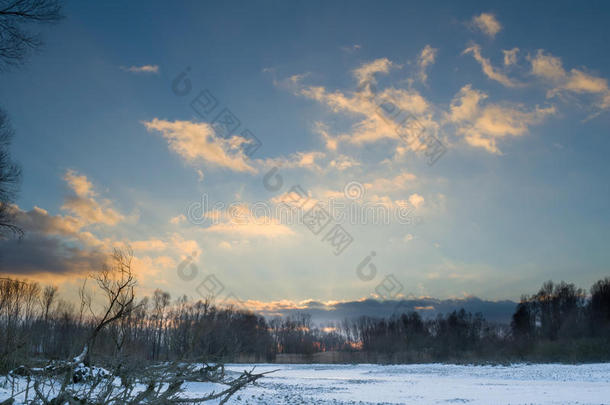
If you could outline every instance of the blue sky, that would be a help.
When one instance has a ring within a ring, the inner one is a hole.
[[[100,4],[67,2],[64,21],[44,29],[45,46],[24,68],[0,74],[1,102],[16,130],[12,152],[25,171],[17,209],[28,234],[22,242],[5,242],[4,271],[68,285],[96,266],[101,254],[126,243],[132,246],[143,292],[160,288],[194,297],[201,294],[211,277],[224,288],[218,295],[236,297],[253,305],[291,305],[309,299],[326,301],[380,297],[378,288],[390,274],[401,286],[396,296],[460,297],[471,294],[488,299],[517,299],[548,279],[571,281],[585,287],[608,273],[609,130],[610,118],[608,5],[602,2],[546,4],[542,2],[212,2]],[[340,256],[302,224],[287,224],[272,216],[264,223],[236,223],[220,213],[216,223],[197,224],[187,218],[187,209],[206,195],[211,202],[233,203],[249,212],[256,202],[275,208],[292,185],[300,185],[313,200],[326,201],[331,197],[351,204],[377,204],[393,211],[409,205],[413,221],[385,224],[342,224],[354,240]],[[447,151],[434,165],[428,165],[422,145],[409,143],[380,117],[369,97],[372,85],[419,121]],[[211,124],[215,115],[226,106],[242,123],[232,140],[221,138]],[[205,88],[218,100],[218,109],[203,119],[188,104]],[[192,90],[186,97],[173,94],[171,82],[188,67]],[[263,144],[250,158],[243,154],[241,131],[247,127]],[[371,280],[360,280],[355,269],[373,250],[377,272]],[[188,282],[178,276],[176,268],[193,252],[198,276]],[[276,165],[285,183],[279,191],[268,191],[262,177]],[[362,197],[352,201],[343,196],[346,184],[361,186]]]

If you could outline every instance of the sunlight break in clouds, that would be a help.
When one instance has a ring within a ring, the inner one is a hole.
[[[228,210],[215,213],[218,223],[215,223],[205,229],[206,232],[245,237],[262,237],[271,238],[291,236],[296,235],[290,228],[271,216],[271,212],[266,207],[260,206],[264,208],[265,213],[261,213],[253,211],[245,204],[233,204],[228,207]]]
[[[487,13],[483,13],[478,16],[473,17],[472,21],[472,25],[477,28],[489,37],[494,38],[497,33],[501,30],[502,26],[498,21],[493,14]]]
[[[188,121],[169,121],[156,118],[149,122],[143,122],[147,130],[160,132],[167,141],[170,148],[189,163],[195,165],[199,160],[211,166],[229,169],[238,172],[256,173],[255,169],[247,163],[247,158],[243,153],[241,146],[250,141],[234,134],[229,140],[216,136],[213,127],[207,123],[200,123]]]

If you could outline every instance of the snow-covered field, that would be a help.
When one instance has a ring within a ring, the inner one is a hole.
[[[257,386],[251,386],[235,395],[228,403],[237,404],[414,404],[420,405],[435,404],[482,404],[486,405],[515,404],[597,404],[610,404],[610,364],[568,365],[549,364],[545,365],[481,366],[464,366],[436,364],[383,366],[377,365],[288,365],[262,364],[255,367],[258,372],[280,369],[260,380]],[[229,365],[228,370],[239,371],[245,369],[244,365]],[[188,389],[196,391],[198,387],[194,384]]]
[[[538,365],[488,366],[465,366],[436,364],[383,366],[366,364],[358,365],[294,365],[258,364],[255,369],[256,373],[277,370],[232,397],[228,404],[276,404],[281,405],[316,404],[415,404],[419,405],[436,404],[482,404],[486,405],[519,404],[555,404],[560,405],[580,404],[610,404],[610,363],[605,364],[569,365],[550,364]],[[213,390],[217,392],[227,387],[217,384],[192,382],[185,385],[187,397],[199,397]],[[251,370],[254,365],[232,364],[226,367],[228,374],[237,374],[244,370]],[[0,402],[10,395],[10,386],[0,381]],[[23,394],[17,399],[23,403]]]

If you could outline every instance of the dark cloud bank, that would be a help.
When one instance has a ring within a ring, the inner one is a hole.
[[[488,301],[473,297],[461,299],[450,299],[442,300],[431,298],[408,299],[399,301],[379,301],[372,299],[339,303],[329,306],[323,303],[314,301],[309,303],[305,309],[283,309],[271,312],[262,311],[262,315],[271,316],[279,314],[283,316],[298,313],[307,313],[311,315],[313,323],[322,324],[340,321],[346,318],[357,318],[361,316],[378,317],[385,317],[409,311],[416,311],[425,318],[435,317],[439,314],[443,314],[463,308],[467,311],[474,313],[481,312],[489,322],[509,323],[517,303],[509,300],[499,301]]]

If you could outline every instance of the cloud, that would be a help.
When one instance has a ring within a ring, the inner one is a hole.
[[[367,83],[375,83],[374,75],[378,73],[388,73],[390,69],[396,65],[392,63],[389,59],[385,58],[380,58],[368,63],[366,63],[361,66],[353,71],[354,76],[357,78],[359,85],[363,85]]]
[[[435,108],[416,90],[410,87],[406,88],[389,87],[378,89],[374,85],[376,75],[388,73],[391,67],[398,66],[385,57],[362,65],[351,71],[359,85],[355,90],[330,90],[322,86],[303,86],[294,93],[315,101],[325,106],[333,113],[345,116],[351,125],[348,129],[343,128],[340,132],[332,133],[328,126],[321,122],[314,122],[313,130],[320,135],[328,152],[335,152],[344,146],[357,146],[389,140],[398,141],[392,147],[400,158],[408,151],[420,152],[427,147],[417,128],[423,128],[427,134],[436,135],[441,127],[435,118]],[[432,62],[436,51],[428,46],[420,54],[420,61],[425,67]],[[346,165],[346,160],[342,159],[340,165],[338,160],[331,161],[330,167],[341,169],[358,162],[353,159]]]
[[[337,148],[337,143],[342,141],[358,145],[374,142],[384,139],[399,139],[399,134],[406,134],[408,129],[398,126],[397,122],[384,115],[379,106],[384,104],[388,106],[390,102],[401,111],[418,115],[420,122],[424,122],[429,130],[435,125],[422,115],[431,107],[417,90],[408,89],[387,88],[373,96],[367,88],[352,95],[347,95],[339,91],[329,92],[323,87],[307,87],[301,90],[300,94],[328,106],[333,112],[346,114],[358,120],[352,125],[351,133],[331,136],[326,128],[318,126],[317,131],[322,134],[326,141],[327,148]]]
[[[63,177],[71,192],[66,198],[61,208],[68,215],[52,215],[44,209],[36,206],[27,212],[16,206],[11,207],[17,225],[23,229],[25,234],[22,240],[0,240],[0,254],[3,272],[14,274],[83,274],[100,269],[113,245],[109,239],[101,239],[90,231],[90,226],[103,225],[113,227],[119,224],[125,217],[114,209],[110,200],[100,198],[93,184],[85,175],[81,175],[73,170],[68,170]]]
[[[173,275],[178,275],[176,271],[180,263],[187,259],[198,261],[202,251],[197,241],[184,238],[181,234],[175,233],[168,233],[161,237],[152,237],[148,239],[131,241],[125,240],[113,243],[113,247],[123,248],[129,246],[134,250],[134,256],[132,266],[136,275],[143,285],[148,285],[144,288],[152,292],[160,284],[166,284],[171,281]]]
[[[234,135],[227,139],[217,136],[212,126],[206,123],[200,123],[188,121],[168,121],[155,118],[151,121],[143,123],[148,131],[160,132],[167,141],[170,149],[182,157],[190,164],[201,162],[213,167],[225,168],[233,171],[255,173],[256,171],[248,162],[242,150],[242,146],[250,141],[242,137]]]
[[[500,72],[492,66],[490,60],[485,58],[481,54],[481,49],[479,45],[475,44],[474,45],[464,50],[463,54],[471,53],[477,62],[479,62],[485,75],[489,78],[498,82],[502,84],[507,87],[516,87],[521,84],[509,78],[504,74]]]
[[[310,151],[306,152],[300,151],[292,154],[287,157],[270,158],[262,161],[263,166],[267,168],[276,167],[280,167],[286,169],[302,168],[314,171],[323,171],[322,167],[317,163],[327,155],[323,152],[317,151]]]
[[[412,89],[401,89],[390,87],[383,90],[380,94],[379,99],[382,101],[390,101],[397,106],[399,110],[410,112],[416,115],[422,115],[430,108],[430,104],[426,100],[420,93]]]
[[[434,64],[438,49],[433,48],[429,45],[426,45],[419,55],[417,62],[419,69],[419,77],[422,82],[426,84],[427,78],[427,74],[426,70],[428,66]]]
[[[110,201],[100,198],[93,183],[85,176],[68,169],[63,178],[69,186],[71,195],[67,196],[62,208],[67,214],[52,215],[43,208],[35,207],[28,211],[23,210],[17,206],[11,206],[16,224],[24,230],[24,237],[20,240],[0,240],[0,267],[5,274],[20,275],[35,275],[40,278],[50,274],[56,282],[58,276],[66,276],[65,281],[75,277],[80,277],[101,269],[112,249],[130,246],[134,249],[134,268],[141,281],[155,283],[167,281],[163,278],[152,279],[148,276],[158,276],[165,270],[176,267],[180,260],[189,255],[199,255],[201,251],[196,241],[187,239],[176,233],[171,233],[163,237],[151,237],[139,240],[119,239],[108,233],[125,230],[117,226],[123,216],[110,207]],[[101,228],[94,226],[99,224],[112,225]]]
[[[248,300],[243,302],[244,307],[266,316],[279,316],[284,317],[292,314],[306,312],[312,316],[312,320],[316,325],[328,322],[339,322],[345,319],[356,319],[362,316],[375,317],[388,317],[394,314],[416,311],[426,318],[433,318],[440,314],[446,314],[462,308],[472,313],[481,312],[487,320],[498,322],[509,322],[516,306],[514,301],[492,301],[484,300],[474,297],[468,297],[460,299],[447,299],[443,300],[427,297],[418,297],[410,296],[406,299],[378,301],[373,299],[364,299],[348,301],[324,301],[310,300],[296,301],[288,300],[266,301]]]
[[[135,252],[141,251],[139,252],[146,251],[161,251],[167,249],[167,244],[163,241],[159,239],[150,239],[148,240],[133,241],[129,243],[131,247]]]
[[[20,240],[9,239],[0,241],[0,265],[3,273],[18,275],[25,274],[53,273],[58,274],[81,272],[82,273],[100,269],[106,257],[102,247],[104,243],[88,232],[82,231],[85,222],[79,218],[71,216],[51,215],[44,209],[36,207],[29,211],[25,211],[16,206],[12,206],[15,223],[24,230],[25,236]]]
[[[606,79],[588,73],[578,69],[571,69],[569,72],[564,69],[560,58],[547,54],[542,50],[538,50],[537,54],[534,57],[530,57],[531,67],[531,73],[536,76],[545,80],[553,86],[547,93],[547,97],[551,97],[560,96],[565,93],[582,94],[590,94],[598,97],[593,104],[596,109],[603,110],[610,109],[610,90]]]
[[[317,168],[316,160],[320,158],[325,156],[324,152],[313,151],[309,152],[298,152],[294,154],[290,160],[292,165],[296,167],[311,168]]]
[[[342,154],[337,154],[332,157],[327,156],[324,152],[316,151],[310,151],[308,152],[297,152],[286,158],[279,158],[269,159],[265,161],[265,166],[268,167],[278,166],[284,168],[301,168],[319,172],[327,172],[332,169],[339,171],[343,171],[360,165],[360,162],[353,158]]]
[[[404,171],[393,177],[381,177],[376,179],[371,182],[365,184],[366,192],[386,194],[404,190],[413,187],[417,179],[416,175]]]
[[[180,215],[173,217],[170,219],[170,223],[174,225],[175,225],[186,222],[187,219],[185,215],[184,214],[180,214]]]
[[[244,237],[258,237],[273,238],[291,236],[295,234],[290,228],[271,218],[264,219],[260,217],[255,220],[245,223],[235,223],[227,222],[213,225],[205,229],[207,232]]]
[[[410,195],[408,200],[411,205],[416,209],[420,208],[424,203],[424,197],[416,193]]]
[[[471,22],[472,26],[478,29],[486,35],[492,38],[500,31],[502,27],[494,15],[490,13],[481,13],[480,15],[473,17]]]
[[[193,255],[198,256],[202,251],[197,241],[190,239],[185,239],[181,234],[177,233],[172,233],[166,239],[167,246],[175,253],[185,256],[189,255]]]
[[[551,80],[563,80],[567,75],[564,69],[560,58],[544,54],[544,50],[538,50],[537,55],[530,59],[532,71],[533,74],[540,77]]]
[[[72,244],[65,239],[47,234],[32,233],[21,240],[5,240],[0,243],[0,266],[4,274],[23,275],[49,273],[58,274],[77,273],[84,274],[101,269],[107,258],[106,253]]]
[[[493,153],[499,154],[501,153],[496,143],[497,139],[509,136],[520,136],[527,133],[531,125],[541,122],[546,116],[555,114],[556,111],[554,107],[542,108],[537,107],[531,111],[524,111],[524,110],[496,105],[491,105],[484,108],[471,127],[462,128],[462,132],[465,136],[465,140],[471,145],[477,147],[481,147]]]
[[[478,114],[480,108],[479,103],[483,100],[487,98],[487,94],[472,88],[473,87],[469,84],[461,89],[458,94],[453,100],[450,107],[449,120],[455,122],[471,120]]]
[[[121,66],[121,70],[132,73],[158,74],[159,72],[159,66],[157,65],[144,65],[140,66],[131,66],[127,67],[125,66]]]
[[[284,79],[276,79],[275,69],[268,69],[263,71],[271,72],[273,76],[273,82],[274,86],[279,88],[293,91],[301,86],[304,79],[310,75],[310,73],[296,74],[288,77]]]
[[[23,211],[18,206],[13,207],[16,220],[19,225],[26,233],[37,233],[74,238],[91,245],[99,245],[103,243],[94,238],[92,234],[85,230],[88,225],[100,225],[115,226],[126,217],[114,209],[110,200],[99,197],[92,183],[85,175],[81,175],[73,170],[67,170],[63,178],[74,195],[67,195],[61,209],[72,215],[51,215],[44,209],[36,206],[29,211]]]
[[[88,180],[86,176],[82,175],[78,175],[74,170],[68,170],[65,175],[64,179],[72,189],[73,189],[77,196],[85,198],[86,197],[90,197],[94,195],[92,183]]]
[[[45,210],[36,206],[31,211],[24,211],[15,206],[11,209],[13,209],[16,221],[26,234],[31,232],[38,233],[44,233],[54,235],[73,236],[77,235],[79,231],[84,225],[83,221],[78,218],[70,216],[63,216],[59,215],[55,216],[51,215]]]
[[[485,93],[472,89],[471,84],[462,88],[452,101],[450,112],[447,117],[456,124],[458,134],[462,135],[467,143],[472,146],[482,148],[494,154],[502,154],[497,145],[498,139],[521,136],[527,133],[530,126],[540,122],[550,115],[555,114],[556,110],[554,106],[543,108],[537,106],[532,110],[525,110],[522,105],[512,106],[505,106],[497,104],[480,105],[481,101],[488,97]]]
[[[314,131],[321,135],[327,149],[331,151],[336,151],[338,144],[338,140],[329,133],[329,130],[327,125],[319,121],[314,123]]]
[[[361,163],[355,159],[351,157],[344,155],[339,155],[330,161],[328,166],[335,169],[339,171],[343,171],[361,165]]]
[[[517,60],[517,54],[519,50],[520,49],[516,47],[510,50],[504,50],[502,51],[504,55],[504,65],[506,66],[510,66],[516,64]]]
[[[110,206],[113,204],[108,199],[96,199],[97,194],[94,191],[91,182],[83,175],[78,175],[74,170],[68,170],[65,175],[64,179],[73,191],[75,195],[67,197],[61,209],[70,212],[86,224],[101,224],[113,226],[126,218]]]
[[[226,241],[221,241],[220,243],[219,241],[218,247],[222,248],[223,249],[232,249],[232,244]]]
[[[357,44],[355,44],[351,46],[344,46],[340,48],[343,51],[347,53],[352,53],[358,51],[360,48],[361,50],[361,45]]]
[[[204,229],[205,232],[244,237],[262,237],[271,238],[291,236],[295,234],[290,228],[282,224],[276,219],[271,216],[271,209],[267,206],[261,206],[265,212],[261,213],[253,211],[245,204],[233,204],[225,211],[217,211],[215,217],[214,223],[210,226]]]
[[[607,80],[603,78],[597,77],[576,69],[571,69],[567,82],[563,86],[564,89],[577,93],[600,93],[604,94],[608,92],[608,87]]]

